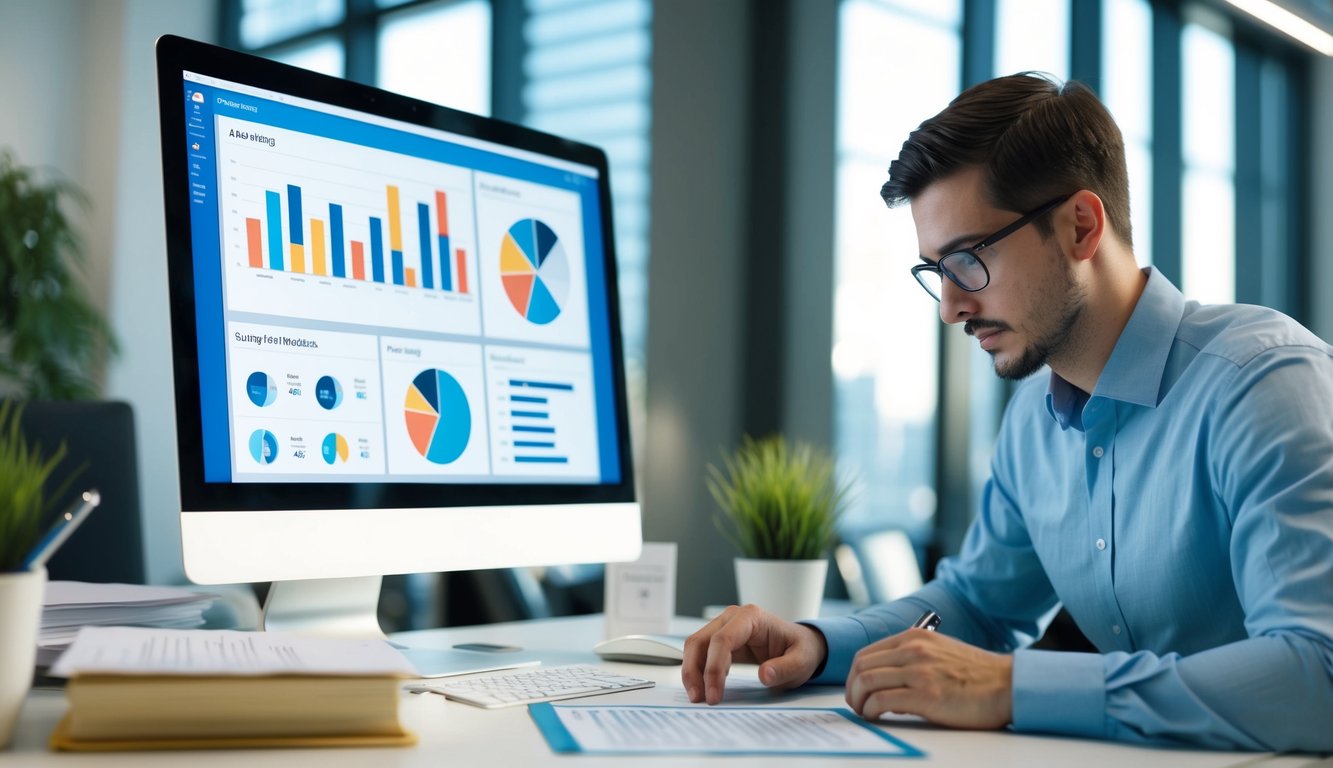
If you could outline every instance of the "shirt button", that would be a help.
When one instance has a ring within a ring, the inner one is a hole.
[[[1120,635],[1122,631],[1121,626],[1117,624],[1118,625],[1113,625],[1112,630],[1113,634]]]
[[[1104,455],[1104,449],[1099,446],[1092,448],[1092,453],[1095,458],[1102,458]]]
[[[1104,550],[1106,547],[1106,541],[1102,538],[1096,539],[1095,545],[1098,550]]]

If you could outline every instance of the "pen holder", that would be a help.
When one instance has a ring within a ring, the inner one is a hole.
[[[33,678],[35,655],[47,573],[44,567],[36,570],[0,573],[0,750],[9,745],[23,704]]]

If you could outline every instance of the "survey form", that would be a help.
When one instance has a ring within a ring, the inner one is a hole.
[[[529,713],[554,751],[562,753],[611,754],[745,754],[920,757],[925,753],[857,717],[846,708],[775,707],[617,706],[542,703],[529,706]]]

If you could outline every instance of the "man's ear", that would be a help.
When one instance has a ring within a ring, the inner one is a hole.
[[[1070,247],[1070,255],[1077,260],[1089,260],[1097,253],[1106,229],[1106,217],[1104,207],[1100,197],[1090,190],[1083,189],[1077,192],[1070,199],[1074,229],[1073,240]]]

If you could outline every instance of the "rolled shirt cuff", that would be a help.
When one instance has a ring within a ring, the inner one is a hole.
[[[1106,699],[1103,660],[1099,654],[1024,650],[1014,652],[1013,677],[1013,729],[1017,731],[1049,733],[1101,739],[1106,737]]]

